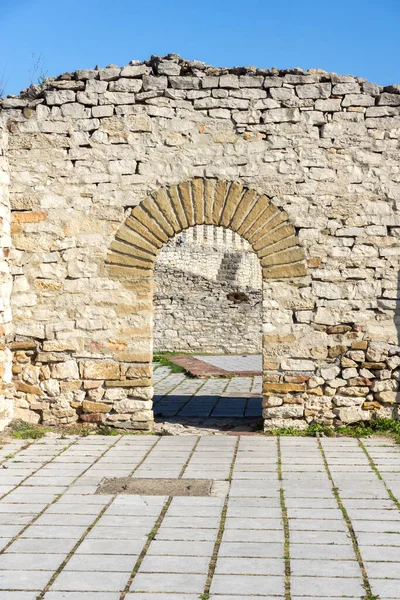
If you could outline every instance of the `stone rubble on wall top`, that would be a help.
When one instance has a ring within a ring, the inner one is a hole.
[[[176,55],[170,55],[163,57],[153,56],[145,62],[133,61],[121,68],[115,65],[109,65],[104,68],[87,69],[64,73],[57,77],[46,79],[45,90],[64,89],[82,90],[81,82],[88,82],[99,79],[104,82],[112,82],[121,78],[166,77],[171,87],[178,89],[208,89],[213,86],[216,79],[220,88],[235,89],[250,87],[275,87],[283,84],[301,86],[305,88],[299,92],[303,98],[324,98],[330,96],[329,81],[333,84],[333,96],[351,93],[360,93],[360,83],[363,87],[363,92],[376,97],[382,91],[393,95],[400,94],[400,85],[394,84],[385,87],[381,87],[362,78],[345,75],[344,76],[318,69],[303,70],[299,68],[280,70],[276,68],[262,69],[250,66],[244,67],[217,68],[198,61],[187,61]],[[4,101],[4,108],[21,107],[22,98],[18,96],[8,96]],[[38,86],[31,86],[33,95],[42,96],[43,90]],[[21,92],[21,96],[29,96],[27,88]]]

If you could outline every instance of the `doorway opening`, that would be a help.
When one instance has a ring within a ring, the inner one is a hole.
[[[254,430],[262,417],[262,277],[260,261],[248,242],[230,229],[212,225],[195,225],[170,239],[159,252],[154,269],[154,321],[153,325],[154,381],[154,411],[156,428],[166,429],[189,428]]]

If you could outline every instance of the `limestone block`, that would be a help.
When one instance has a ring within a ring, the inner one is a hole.
[[[142,63],[137,65],[130,65],[123,67],[120,73],[121,77],[139,78],[143,76],[143,75],[147,75],[151,72],[151,68]]]
[[[99,379],[120,379],[120,367],[118,363],[111,362],[95,361],[86,361],[82,363],[83,375],[84,379],[90,379],[94,380]]]
[[[169,76],[169,82],[174,89],[189,89],[191,90],[200,88],[200,79],[196,77],[180,76]]]
[[[304,406],[296,404],[295,405],[285,404],[285,405],[268,408],[263,408],[262,413],[263,418],[268,419],[289,419],[298,417],[302,417],[304,414]]]
[[[382,93],[378,98],[378,103],[377,101],[378,106],[400,106],[400,96],[398,93],[394,94],[386,93]]]
[[[361,107],[374,106],[375,104],[375,98],[371,96],[364,94],[346,94],[342,101],[342,107],[357,106],[363,106]]]
[[[339,83],[333,86],[332,90],[332,94],[335,95],[353,94],[357,94],[360,93],[360,87],[358,83],[354,82],[348,82],[344,83]]]
[[[89,119],[91,116],[91,110],[84,107],[81,103],[77,102],[73,102],[71,103],[66,103],[61,106],[61,111],[62,115],[66,118],[75,119]]]
[[[55,379],[47,379],[40,384],[45,394],[51,397],[56,397],[59,395],[60,391],[60,386],[59,382]]]
[[[92,69],[93,70],[88,69],[86,70],[77,70],[75,73],[76,79],[85,81],[86,80],[96,79],[97,78],[99,73],[98,70]]]
[[[114,109],[112,105],[104,105],[102,106],[93,106],[92,111],[92,116],[96,118],[98,118],[109,117],[113,115],[114,111]]]
[[[121,92],[138,93],[142,89],[143,85],[142,80],[138,79],[121,78],[116,81],[110,82],[108,88],[110,92]]]
[[[110,406],[107,404],[92,401],[84,400],[82,403],[82,408],[85,414],[86,413],[108,413],[110,410]]]
[[[109,81],[117,80],[122,74],[121,69],[115,66],[115,65],[111,65],[107,67],[98,71],[99,76],[100,80]],[[127,68],[126,66],[125,69]]]
[[[262,121],[265,123],[281,123],[288,122],[295,123],[300,120],[300,111],[296,108],[278,108],[274,109],[263,111],[262,116]]]
[[[129,92],[117,92],[107,91],[100,100],[100,104],[126,105],[135,104],[136,100],[134,94]]]
[[[46,102],[48,106],[60,106],[67,103],[75,102],[76,95],[73,90],[65,90],[61,91],[45,91],[44,94]]]
[[[139,411],[150,410],[152,407],[152,401],[148,400],[136,399],[129,398],[125,399],[119,401],[115,403],[114,408],[117,413],[126,413],[133,414]]]
[[[296,91],[300,99],[301,98],[309,98],[314,99],[325,98],[329,98],[331,94],[332,87],[330,83],[321,83],[317,84],[309,84],[303,85],[296,87]]]
[[[311,360],[291,359],[288,358],[281,361],[281,369],[291,371],[315,371],[315,362]]]
[[[341,369],[336,365],[332,365],[330,366],[322,367],[320,371],[321,372],[321,376],[325,381],[329,381],[331,386],[332,386],[332,380],[335,380],[336,378],[340,373]]]
[[[228,74],[226,75],[222,75],[219,79],[219,87],[222,88],[226,88],[237,89],[240,87],[239,84],[239,77],[236,75]]]
[[[38,424],[40,421],[40,416],[38,413],[31,411],[33,410],[28,410],[21,408],[15,407],[14,412],[14,420],[20,420],[26,423],[34,424]]]
[[[79,371],[77,363],[73,360],[66,360],[68,361],[52,364],[50,368],[51,370],[51,377],[55,379],[62,379],[60,380],[69,379],[79,379]]]
[[[333,409],[333,411],[338,418],[344,423],[352,423],[360,421],[366,421],[370,420],[371,416],[371,412],[368,410],[364,410],[360,407],[345,407],[341,408]]]

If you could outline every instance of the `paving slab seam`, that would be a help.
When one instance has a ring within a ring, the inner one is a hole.
[[[160,397],[155,403],[154,401],[154,409],[156,409],[157,405],[169,395],[177,388],[181,385],[184,380],[181,380]],[[171,373],[161,380],[159,381],[161,381],[165,380]],[[155,387],[155,391],[157,391],[156,388],[159,382],[157,382],[154,387]],[[194,394],[189,398],[191,399],[196,392],[194,392]]]
[[[373,459],[369,453],[367,449],[360,439],[358,441],[359,445],[365,454],[367,458],[372,469],[378,478],[383,484],[388,493],[389,496],[396,506],[399,511],[400,509],[400,501],[389,487],[380,472],[378,468]]]
[[[20,448],[13,453],[12,458],[11,455],[7,455],[4,459],[0,461],[0,466],[4,465],[8,460],[10,460],[16,456],[21,452],[24,450],[28,449],[31,445],[35,444],[36,440],[31,440],[33,441],[26,441],[26,443],[22,444]],[[8,442],[3,443],[6,445],[7,443]]]
[[[282,457],[280,438],[280,436],[277,436],[277,455],[278,459],[277,463],[278,479],[281,485],[279,492],[280,494],[280,503],[282,514],[282,518],[284,530],[284,563],[285,579],[284,583],[285,589],[285,600],[291,600],[291,570],[290,547],[290,532],[288,514],[283,486]]]
[[[225,528],[226,519],[229,499],[229,489],[223,505],[217,536],[210,561],[207,577],[204,589],[204,593],[200,598],[209,598],[211,586],[216,567],[217,560]],[[232,480],[234,468],[238,452],[240,440],[240,435],[238,435],[235,445],[229,473],[227,480],[231,482]]]
[[[352,543],[354,552],[361,572],[364,587],[366,594],[363,600],[378,600],[377,597],[372,594],[372,589],[358,543],[357,537],[354,530],[351,520],[345,507],[340,497],[338,489],[335,484],[321,440],[317,437],[317,441],[328,477],[332,485],[332,491],[347,527]]]
[[[33,524],[40,518],[49,507],[57,502],[61,498],[63,494],[57,494],[54,499],[50,502],[23,527],[0,551],[0,556],[5,553],[8,548]],[[6,494],[5,494],[0,498],[0,502],[2,500],[9,494],[17,489],[30,477],[36,474],[40,469],[49,464],[56,458],[61,455],[75,444],[76,444],[79,438],[73,442],[65,447],[48,461],[40,466],[37,470],[32,473]],[[75,482],[77,478],[70,484],[71,485]]]
[[[191,396],[188,399],[184,404],[180,407],[175,416],[179,416],[179,413],[187,406],[190,401],[204,386],[207,382],[207,380],[204,380]]]
[[[41,469],[49,464],[56,458],[75,444],[79,440],[75,440],[70,444],[62,448],[62,450],[56,454],[50,459],[42,464],[35,470],[28,475],[23,479],[15,486],[7,492],[0,496],[0,502],[19,487],[26,481],[31,477],[37,474]],[[28,446],[23,448],[28,449]]]
[[[210,419],[212,416],[212,414],[215,410],[218,404],[221,399],[223,393],[225,393],[225,392],[228,387],[230,383],[230,379],[228,379],[226,384],[223,388],[223,389],[220,393],[208,416]]]
[[[174,498],[170,496],[165,503],[147,540],[134,566],[130,576],[123,590],[120,595],[120,600],[124,600],[127,595],[144,559],[147,554],[152,541],[154,540],[163,522],[167,512]],[[196,441],[193,446],[186,461],[182,467],[177,479],[182,478],[187,467],[201,439],[200,437],[197,437]],[[155,447],[153,446],[151,450]]]
[[[168,377],[171,373],[171,371],[169,371],[165,376],[155,382],[155,384],[161,383],[162,381]],[[163,365],[159,365],[155,367],[153,367],[153,374],[155,374],[158,369],[163,367]]]
[[[114,501],[117,495],[113,495],[109,502],[103,507],[99,513],[67,555],[59,567],[52,576],[42,591],[37,596],[36,600],[43,600],[44,597],[56,580],[57,578],[64,569],[69,561],[94,527]],[[159,442],[161,438],[158,438],[155,442],[147,451],[141,460],[130,473],[129,476],[132,476],[137,469],[141,466],[154,448]],[[122,438],[120,435],[117,440],[106,449],[90,466],[77,479],[93,466],[99,460],[104,457],[108,451],[115,447]]]

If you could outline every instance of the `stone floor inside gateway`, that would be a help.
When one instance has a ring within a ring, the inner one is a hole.
[[[355,599],[400,599],[400,447],[385,439],[303,438],[225,435],[205,436],[98,436],[62,438],[52,435],[30,443],[23,440],[7,442],[0,450],[0,519],[1,523],[0,600],[233,600],[259,598],[266,600]],[[210,496],[107,495],[96,493],[100,482],[107,477],[209,479],[219,482]]]

